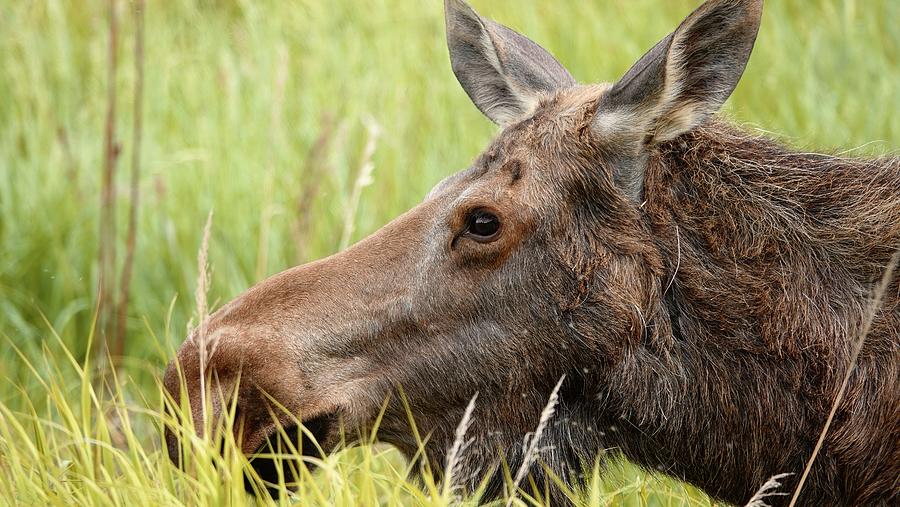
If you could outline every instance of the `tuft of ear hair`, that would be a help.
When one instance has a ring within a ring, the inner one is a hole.
[[[544,49],[526,37],[500,24],[482,17],[463,0],[445,0],[445,15],[447,39],[452,69],[460,84],[478,108],[491,120],[503,127],[525,117],[535,109],[542,93],[576,85],[575,81],[566,69]]]
[[[708,0],[685,19],[675,31],[655,45],[617,82],[600,97],[591,127],[597,135],[623,139],[632,145],[625,147],[638,154],[648,146],[674,139],[701,124],[718,110],[735,89],[745,69],[757,36],[761,20],[763,0]],[[618,185],[636,201],[641,199],[644,164],[623,164],[614,176]]]

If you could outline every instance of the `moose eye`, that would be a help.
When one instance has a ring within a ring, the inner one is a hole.
[[[497,216],[485,210],[475,210],[468,216],[466,234],[473,239],[484,242],[493,240],[500,228],[501,223]]]

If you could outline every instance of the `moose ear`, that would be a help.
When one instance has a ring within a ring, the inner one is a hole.
[[[641,58],[601,99],[598,106],[597,119],[601,123],[609,120],[602,117],[608,112],[629,114],[649,137],[655,143],[670,140],[692,129],[718,110],[735,88],[748,62],[759,29],[763,0],[708,0],[684,20],[678,28]]]
[[[504,26],[480,16],[464,0],[445,0],[445,14],[447,37],[452,69],[463,88],[478,108],[490,119],[501,126],[505,126],[524,117],[535,108],[541,93],[575,85],[575,81],[565,68],[545,50],[529,39]]]
[[[763,0],[708,0],[684,20],[678,28],[649,51],[616,83],[600,98],[592,125],[598,135],[624,136],[650,145],[670,140],[693,129],[717,111],[735,89],[749,59],[760,25]],[[639,195],[643,174],[641,170],[639,174],[617,175],[631,181],[632,193],[636,190]]]

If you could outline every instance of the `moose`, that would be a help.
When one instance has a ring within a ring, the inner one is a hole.
[[[715,113],[735,89],[749,59],[761,21],[763,0],[707,0],[612,84],[579,84],[556,59],[530,39],[479,14],[462,0],[445,0],[446,32],[452,71],[476,107],[501,128],[497,136],[469,167],[439,182],[422,202],[365,239],[333,256],[286,270],[259,283],[208,317],[203,327],[210,341],[186,340],[163,376],[166,389],[200,420],[201,378],[235,395],[241,451],[251,456],[296,415],[326,451],[381,416],[378,438],[412,457],[420,450],[407,416],[415,418],[431,470],[439,478],[458,425],[475,394],[466,448],[458,457],[457,485],[472,491],[485,480],[485,500],[504,494],[503,466],[515,471],[526,459],[521,441],[534,428],[559,381],[557,409],[543,432],[539,455],[527,471],[556,504],[567,502],[557,480],[575,485],[599,455],[620,455],[645,468],[695,484],[716,499],[743,504],[773,474],[792,473],[783,487],[792,492],[812,454],[846,375],[850,378],[798,500],[801,505],[898,505],[900,496],[900,276],[888,269],[900,243],[900,157],[860,158],[798,152],[718,118]],[[171,458],[178,458],[178,437],[167,433]],[[212,418],[221,418],[226,407],[212,403]],[[204,364],[200,354],[214,341],[215,349]]]

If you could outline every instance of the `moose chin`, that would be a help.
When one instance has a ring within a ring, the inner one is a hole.
[[[547,471],[575,485],[583,468],[609,449],[640,465],[695,484],[717,499],[743,504],[773,474],[792,473],[783,487],[796,487],[849,369],[855,368],[798,500],[803,506],[900,504],[900,277],[884,275],[900,242],[900,158],[860,159],[797,152],[714,117],[736,86],[751,55],[761,20],[763,0],[708,0],[644,55],[621,79],[610,84],[580,84],[547,51],[517,32],[481,16],[461,0],[445,0],[446,32],[453,72],[475,106],[500,127],[498,135],[470,166],[438,183],[424,201],[357,244],[333,256],[293,268],[263,280],[210,316],[202,327],[216,351],[203,363],[197,337],[187,339],[164,376],[171,395],[190,404],[195,421],[201,421],[201,378],[236,397],[242,451],[251,455],[283,426],[298,435],[288,415],[299,418],[327,451],[356,429],[369,427],[383,410],[378,437],[412,457],[419,448],[409,429],[407,409],[426,439],[426,458],[438,475],[454,440],[454,431],[476,392],[467,448],[458,458],[457,485],[472,490],[488,476],[487,499],[503,494],[502,463],[514,471],[524,460],[521,441],[536,425],[552,391],[562,377],[555,414],[542,434],[542,451],[527,472],[556,505],[566,501]],[[257,461],[261,476],[273,476],[272,463]],[[877,308],[871,296],[879,283],[886,284]],[[167,435],[171,455],[178,457],[178,438]],[[213,403],[210,415],[220,419],[225,409]],[[866,330],[864,345],[856,356],[853,346]]]

